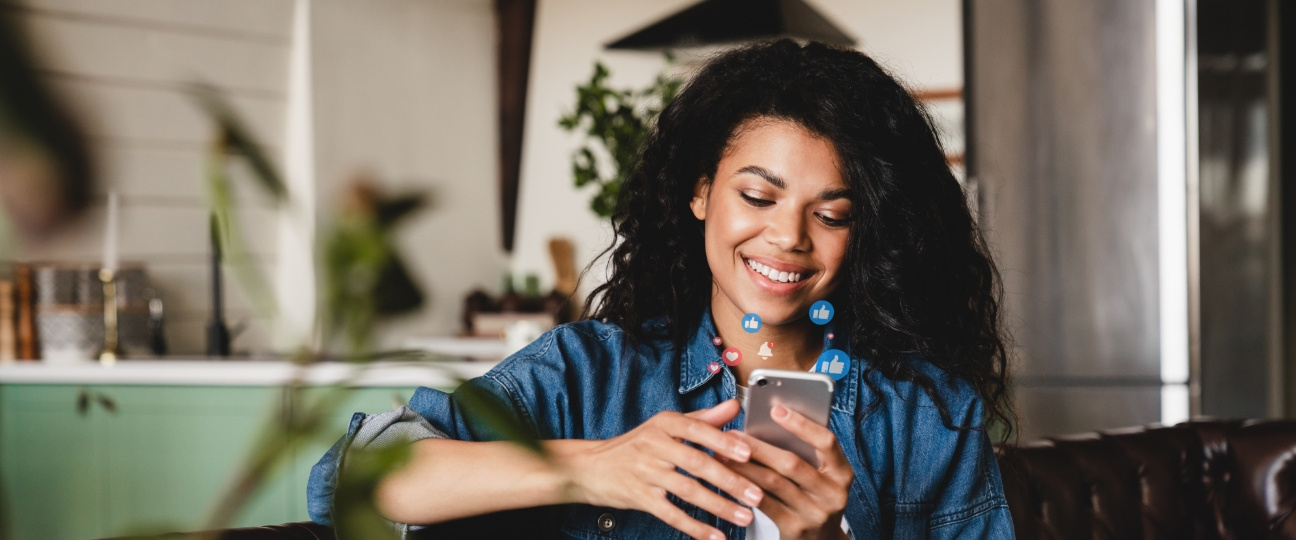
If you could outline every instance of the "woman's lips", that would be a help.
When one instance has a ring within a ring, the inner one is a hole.
[[[777,294],[786,294],[798,289],[805,283],[813,271],[803,267],[766,259],[758,260],[753,258],[743,257],[744,262],[754,282],[764,289]]]

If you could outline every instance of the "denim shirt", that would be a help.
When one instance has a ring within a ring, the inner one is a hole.
[[[1013,539],[1012,525],[994,452],[983,429],[946,429],[934,403],[916,384],[891,380],[863,367],[866,362],[853,353],[848,374],[836,383],[829,423],[855,473],[844,514],[854,538],[942,539],[963,538]],[[713,375],[707,365],[719,360],[714,324],[709,313],[679,355],[664,340],[655,347],[630,342],[626,333],[617,325],[587,320],[556,327],[482,376],[467,382],[494,393],[543,439],[607,439],[623,434],[662,411],[688,412],[711,407],[736,396],[736,380],[727,368]],[[555,521],[559,530],[547,533],[557,538],[688,538],[652,515],[638,511],[569,504]],[[437,430],[457,440],[493,439],[489,432],[467,420],[455,395],[420,387],[408,404]],[[327,525],[340,462],[365,415],[356,413],[347,434],[314,466],[308,487],[308,503],[312,519]],[[952,378],[929,362],[914,357],[915,365],[933,380],[956,425],[980,427],[984,405],[970,385]],[[729,538],[744,538],[745,530],[669,495],[672,501],[698,520],[718,528]],[[825,332],[824,347],[849,351],[848,335]],[[742,413],[724,429],[742,429]],[[877,393],[862,381],[866,375],[873,380]]]

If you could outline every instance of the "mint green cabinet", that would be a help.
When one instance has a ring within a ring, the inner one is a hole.
[[[87,392],[108,396],[116,405],[115,413],[95,404],[83,416],[75,410],[80,387],[70,385],[0,384],[0,538],[83,539],[152,531],[193,530],[201,526],[263,429],[285,407],[280,387],[126,386],[84,386]],[[343,432],[352,413],[390,410],[396,401],[408,399],[414,388],[364,388],[350,392],[329,418],[328,425],[317,439],[303,445],[274,471],[233,525],[261,525],[307,519],[304,491],[310,467]]]

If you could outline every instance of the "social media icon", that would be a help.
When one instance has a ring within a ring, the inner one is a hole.
[[[842,351],[837,349],[830,349],[823,352],[819,357],[816,363],[814,371],[820,373],[827,375],[836,380],[840,380],[849,371],[850,365],[850,357]]]
[[[731,366],[735,366],[742,362],[742,354],[740,350],[735,347],[729,347],[722,352],[722,359],[725,364]]]
[[[720,363],[716,362],[712,362],[708,365],[708,369],[711,374],[715,374],[719,372],[722,368]]]
[[[774,342],[764,342],[760,347],[758,352],[758,356],[762,358],[762,360],[768,360],[772,355],[772,348],[774,348]]]
[[[824,300],[820,300],[811,305],[809,316],[812,322],[819,325],[824,325],[831,321],[834,315],[835,310],[830,302]]]
[[[760,330],[762,323],[761,319],[756,313],[747,313],[742,320],[742,328],[749,333],[754,333]]]

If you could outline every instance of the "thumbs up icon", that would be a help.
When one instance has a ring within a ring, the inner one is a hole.
[[[754,333],[760,330],[762,322],[759,316],[754,313],[747,313],[742,320],[742,326],[743,330],[749,333]]]
[[[834,355],[831,361],[827,363],[827,373],[834,375],[841,375],[846,364],[840,360],[838,355]]]
[[[851,358],[844,352],[838,349],[830,349],[825,351],[818,357],[815,372],[830,376],[833,380],[841,380],[848,372],[850,368]]]
[[[826,325],[833,317],[833,306],[827,301],[821,300],[812,304],[809,315],[812,322],[819,325]]]

